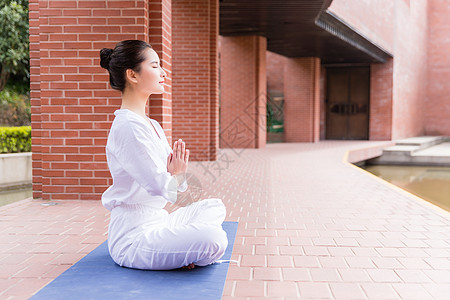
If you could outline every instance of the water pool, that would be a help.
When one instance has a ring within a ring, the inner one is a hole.
[[[28,186],[28,187],[17,189],[12,190],[0,191],[0,206],[1,206],[21,200],[32,197],[32,190],[31,186]]]
[[[403,166],[381,165],[367,165],[362,167],[362,168],[379,177],[401,188],[450,212],[450,167],[437,167],[415,166]]]

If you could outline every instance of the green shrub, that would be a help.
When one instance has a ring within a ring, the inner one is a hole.
[[[0,91],[0,126],[22,126],[31,124],[31,113],[29,93],[22,85],[16,84],[9,84],[4,90]]]
[[[31,152],[31,126],[22,126],[20,127],[0,127],[0,153],[6,153],[27,152]]]

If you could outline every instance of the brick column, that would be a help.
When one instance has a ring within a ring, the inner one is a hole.
[[[218,0],[199,0],[195,1],[187,0],[172,0],[172,29],[173,57],[172,61],[173,67],[173,139],[182,138],[191,151],[190,160],[195,161],[216,160],[218,149],[218,53],[217,45],[218,41]]]
[[[114,116],[113,112],[120,107],[121,93],[110,89],[108,72],[99,66],[99,50],[104,47],[114,47],[117,42],[127,39],[139,39],[149,42],[149,0],[122,1],[54,0],[39,0],[39,7],[36,0],[31,0],[30,5],[31,28],[30,33],[31,49],[31,90],[33,119],[33,183],[34,197],[42,196],[44,200],[67,199],[100,199],[101,194],[112,182],[106,162],[105,149],[108,131]],[[151,32],[156,49],[161,48],[164,68],[169,68],[170,42],[163,41],[167,36],[166,31],[170,32],[166,15],[153,23],[155,28],[159,26],[165,37],[158,39],[156,32]],[[161,0],[159,5],[152,1],[152,13],[164,11],[163,15],[170,11],[170,0]],[[165,121],[164,117],[170,115],[170,110],[162,113],[155,110],[155,114],[163,116],[160,120]],[[162,95],[162,106],[171,99],[166,95]],[[39,17],[39,29],[35,27]]]
[[[266,58],[267,42],[265,37],[255,36],[226,37],[220,36],[220,64],[221,68],[220,75],[220,111],[221,117],[220,148],[260,148],[266,146],[266,99],[267,89],[266,66]]]
[[[39,0],[29,0],[29,30],[30,52],[30,98],[31,110],[32,142],[32,174],[33,194],[33,198],[42,198],[42,168],[41,145],[41,133],[40,88],[40,47],[39,24]]]
[[[308,57],[306,58],[294,58],[286,59],[284,74],[284,95],[285,99],[284,110],[284,120],[285,142],[317,142],[320,138],[320,58]]]
[[[392,140],[393,122],[393,59],[390,59],[389,61],[383,64],[371,64],[370,87],[370,97],[369,140]]]
[[[153,49],[158,53],[161,63],[161,65],[166,72],[165,87],[164,93],[161,95],[152,95],[149,100],[149,111],[148,115],[159,122],[163,128],[170,143],[171,143],[172,129],[172,33],[172,0],[165,0],[153,1],[153,0],[149,2],[149,39]]]

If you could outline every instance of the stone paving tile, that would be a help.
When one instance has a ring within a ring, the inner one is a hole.
[[[301,281],[303,282],[312,280],[311,277],[309,270],[305,268],[282,268],[282,273],[284,282],[285,281]]]
[[[424,299],[429,299],[433,296],[420,284],[398,283],[394,283],[396,284],[392,284],[392,286],[399,296],[403,299],[415,299],[419,300]]]
[[[299,294],[298,287],[296,283],[292,282],[271,281],[267,283],[267,294],[268,298],[279,297],[297,297]]]
[[[367,299],[360,285],[356,283],[330,283],[330,287],[333,295],[336,299]]]
[[[298,284],[300,292],[300,296],[303,298],[315,298],[328,299],[332,298],[332,296],[330,288],[328,284],[327,283],[311,282],[299,282]]]
[[[10,242],[15,245],[2,254],[0,273],[0,278],[10,281],[7,288],[0,289],[0,299],[28,299],[40,289],[67,269],[106,239],[106,232],[109,214],[98,201],[53,201],[59,205],[51,206],[42,206],[46,201],[27,199],[0,208],[0,226],[5,229],[0,232],[0,243]],[[86,226],[94,226],[101,231],[96,237],[83,236]],[[101,215],[93,225],[92,219],[94,215]],[[94,246],[84,253],[78,253],[90,246]],[[7,222],[2,222],[6,218]]]
[[[232,259],[240,262],[230,265],[222,299],[417,299],[448,299],[450,291],[450,214],[348,163],[345,158],[363,157],[373,149],[392,142],[346,141],[323,141],[318,143],[298,143],[270,144],[262,149],[243,149],[239,152],[229,149],[221,149],[217,162],[191,162],[190,171],[198,177],[202,185],[202,198],[220,197],[224,202],[228,212],[227,221],[239,221]],[[0,207],[0,299],[26,299],[91,251],[106,239],[109,214],[98,201],[57,201],[57,206],[41,206],[44,201],[28,199]],[[177,206],[167,206],[168,211],[173,211]]]
[[[232,296],[245,297],[262,297],[266,296],[266,283],[263,281],[257,281],[253,280],[255,281],[236,281],[234,287]]]
[[[448,295],[450,295],[450,284],[424,284],[422,285],[431,296],[432,294],[433,299],[448,299]]]
[[[369,276],[367,270],[359,269],[338,269],[340,275],[344,282],[371,282],[372,280]]]
[[[395,258],[376,257],[372,257],[374,258],[371,258],[372,262],[378,267],[376,268],[385,269],[402,269],[405,267]]]
[[[399,294],[393,289],[392,285],[388,284],[380,283],[362,283],[361,285],[363,290],[369,299],[401,299]]]
[[[281,268],[274,268],[258,267],[253,269],[253,277],[255,280],[272,281],[280,281],[281,279]]]
[[[314,268],[316,269],[311,269],[309,270],[312,278],[312,281],[317,282],[337,282],[341,281],[339,274],[336,269],[320,268]]]

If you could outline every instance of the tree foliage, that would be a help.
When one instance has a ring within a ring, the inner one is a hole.
[[[29,75],[29,37],[28,4],[28,0],[0,0],[0,70],[0,91],[3,89],[10,74],[16,74],[21,73],[28,77]]]

